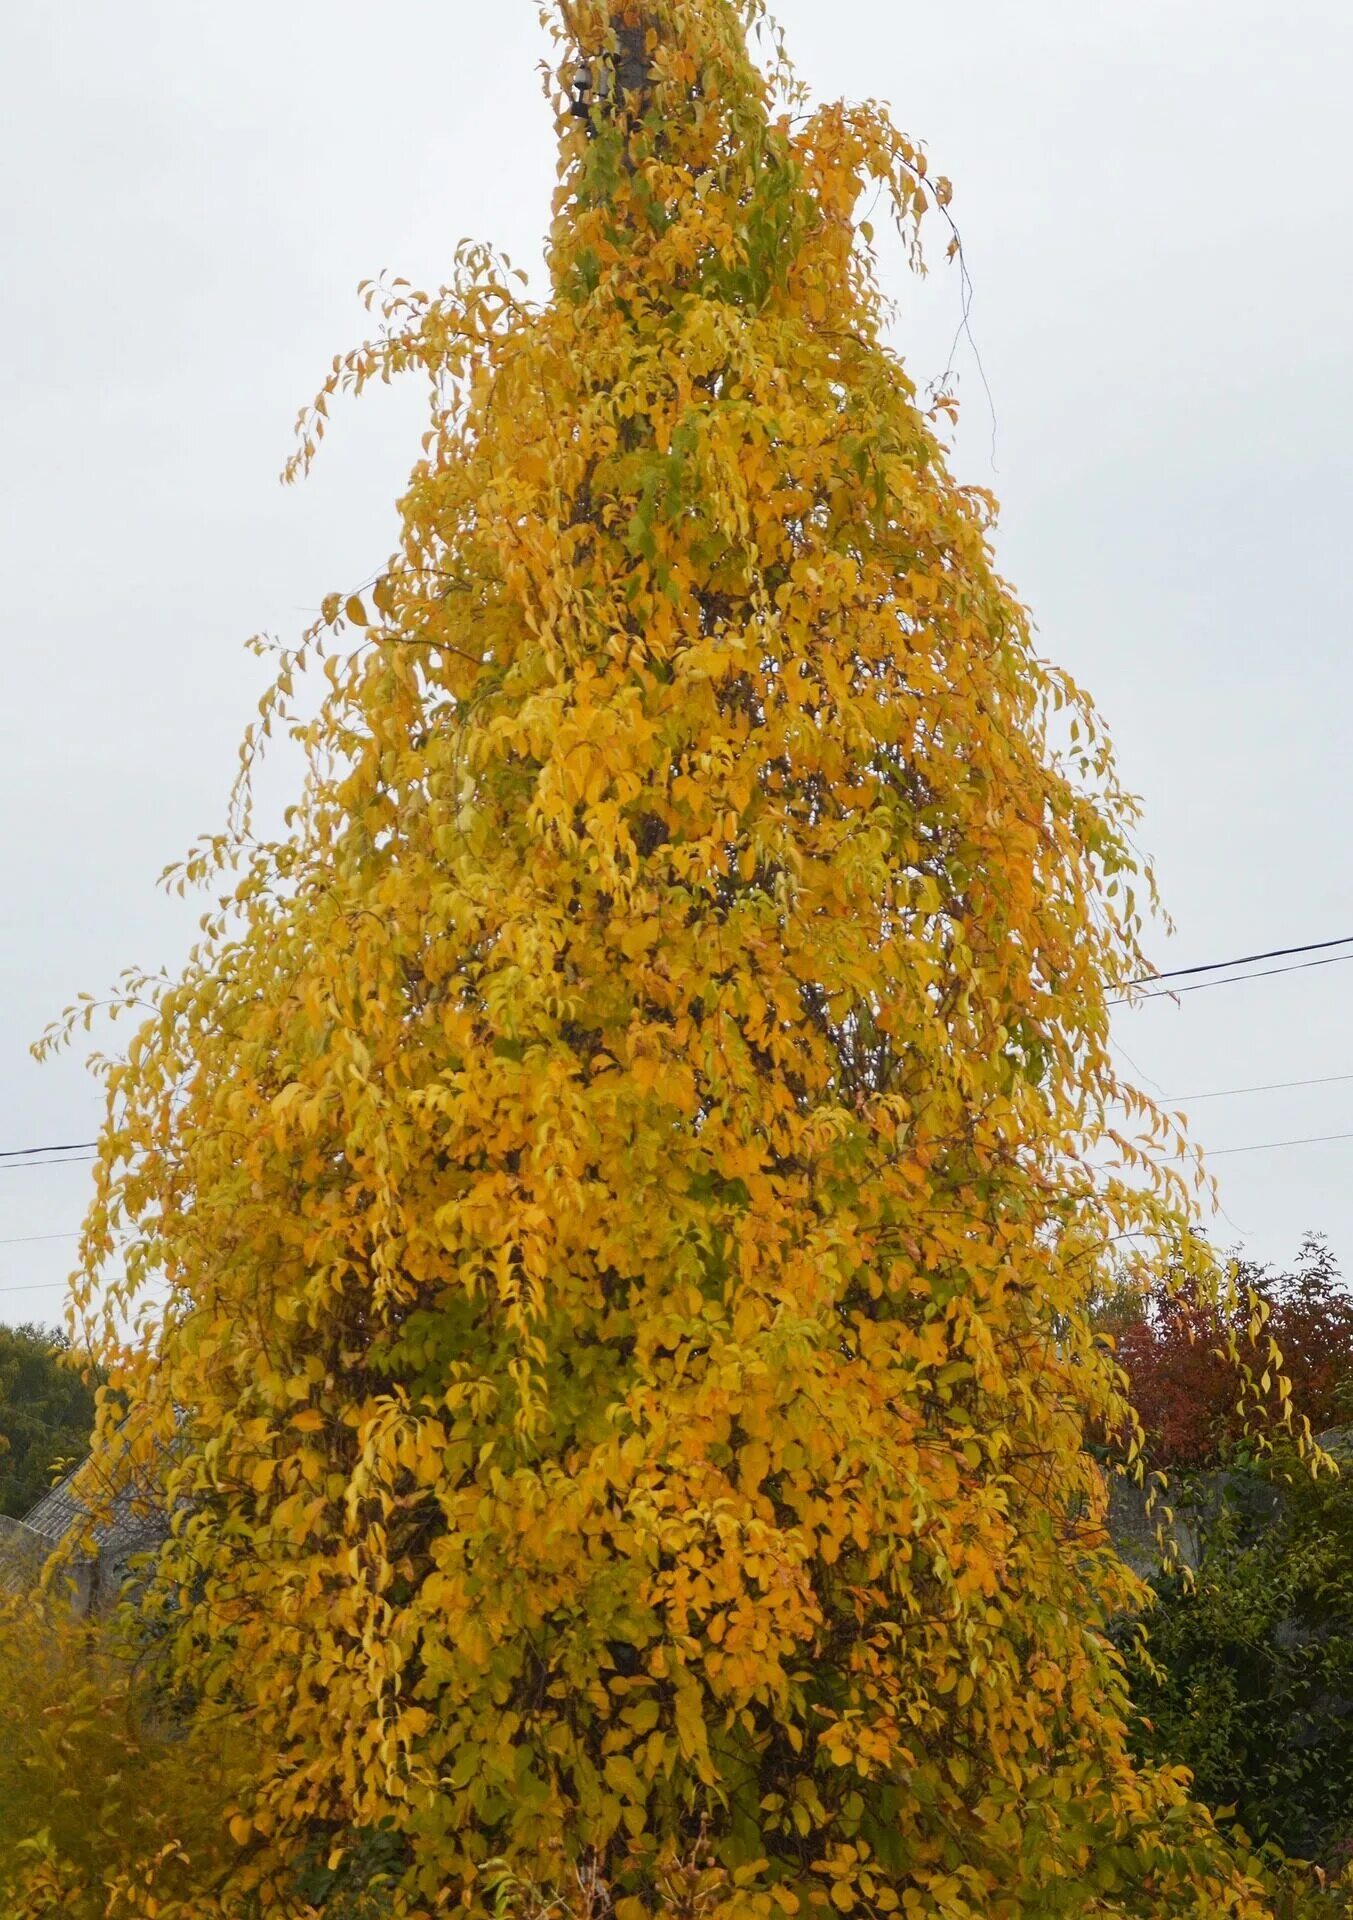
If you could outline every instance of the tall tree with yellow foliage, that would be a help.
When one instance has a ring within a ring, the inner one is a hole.
[[[1118,1373],[1087,1312],[1117,1237],[1178,1226],[1179,1194],[1104,1168],[1118,1083],[1108,1052],[1108,992],[1143,969],[1126,803],[1087,701],[1035,653],[1024,612],[992,569],[990,499],[958,484],[886,332],[861,192],[881,190],[908,239],[949,190],[880,109],[805,106],[773,39],[769,77],[748,52],[757,0],[557,0],[560,173],[542,302],[478,246],[437,296],[377,285],[380,337],[336,366],[302,432],[304,466],[335,394],[410,368],[431,381],[431,422],[404,500],[400,549],[369,590],[338,597],[280,673],[261,728],[286,723],[294,676],[317,658],[329,683],[317,717],[293,719],[310,774],[280,842],[254,840],[246,800],[181,877],[232,884],[182,979],[134,989],[155,1006],[124,1060],[105,1066],[110,1111],[85,1243],[85,1305],[113,1248],[129,1277],[105,1288],[109,1463],[161,1455],[176,1528],[145,1600],[201,1710],[241,1716],[262,1759],[228,1811],[237,1860],[211,1899],[240,1914],[342,1909],[379,1869],[392,1911],[751,1915],[857,1911],[986,1920],[1067,1914],[1259,1914],[1259,1893],[1172,1776],[1135,1771],[1125,1748],[1126,1697],[1105,1621],[1138,1592],[1105,1539],[1103,1479],[1083,1443],[1127,1418]],[[127,1340],[127,1310],[154,1276],[169,1299]]]

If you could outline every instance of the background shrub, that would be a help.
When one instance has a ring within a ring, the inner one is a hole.
[[[1264,1525],[1227,1504],[1207,1535],[1194,1586],[1178,1575],[1158,1581],[1158,1603],[1150,1618],[1149,1659],[1130,1653],[1134,1700],[1142,1714],[1135,1733],[1142,1758],[1184,1764],[1193,1771],[1198,1795],[1215,1808],[1232,1807],[1248,1834],[1333,1866],[1353,1855],[1353,1479],[1347,1475],[1311,1482],[1299,1468],[1286,1477],[1280,1459],[1265,1471],[1282,1482],[1282,1505],[1277,1521]]]

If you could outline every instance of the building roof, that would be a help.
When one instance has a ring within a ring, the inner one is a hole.
[[[150,1490],[129,1482],[109,1491],[98,1482],[94,1459],[88,1458],[47,1492],[24,1517],[23,1526],[46,1540],[49,1550],[86,1531],[95,1555],[116,1559],[154,1547],[164,1539],[167,1530],[165,1512]]]

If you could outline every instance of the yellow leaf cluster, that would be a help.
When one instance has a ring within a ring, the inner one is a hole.
[[[1141,970],[1126,803],[1087,702],[1036,654],[1025,615],[992,568],[990,501],[958,485],[886,332],[861,202],[880,188],[907,237],[949,190],[876,108],[788,112],[747,52],[748,10],[727,0],[559,5],[561,169],[544,299],[531,304],[488,251],[466,246],[440,295],[373,287],[383,333],[336,368],[302,434],[303,464],[333,395],[413,366],[432,378],[433,417],[402,505],[402,542],[368,596],[334,594],[303,650],[285,657],[245,764],[310,656],[327,675],[319,716],[294,722],[310,771],[283,840],[258,844],[244,809],[184,870],[225,890],[183,977],[146,986],[151,1009],[129,1058],[108,1067],[109,1111],[84,1291],[115,1244],[131,1280],[108,1293],[109,1437],[162,1467],[175,1527],[143,1606],[203,1710],[239,1716],[262,1757],[227,1814],[250,1912],[288,1912],[284,1888],[376,1858],[407,1913],[565,1910],[734,1917],[861,1912],[983,1920],[1066,1914],[1259,1915],[1258,1870],[1227,1853],[1177,1776],[1134,1771],[1109,1616],[1139,1596],[1104,1535],[1105,1484],[1085,1442],[1127,1420],[1120,1377],[1088,1314],[1116,1238],[1176,1231],[1183,1183],[1106,1173],[1109,990]],[[169,1301],[129,1342],[124,1309],[153,1276]]]

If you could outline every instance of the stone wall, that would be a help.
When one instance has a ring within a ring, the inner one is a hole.
[[[1244,1530],[1255,1536],[1280,1515],[1283,1505],[1281,1488],[1255,1475],[1228,1471],[1204,1474],[1179,1474],[1150,1503],[1147,1490],[1118,1478],[1111,1479],[1109,1491],[1109,1532],[1121,1556],[1139,1575],[1149,1578],[1161,1567],[1161,1533],[1179,1563],[1196,1570],[1200,1563],[1208,1532],[1225,1506],[1237,1514]],[[1319,1435],[1319,1444],[1341,1464],[1343,1472],[1353,1472],[1353,1428],[1338,1428]]]

